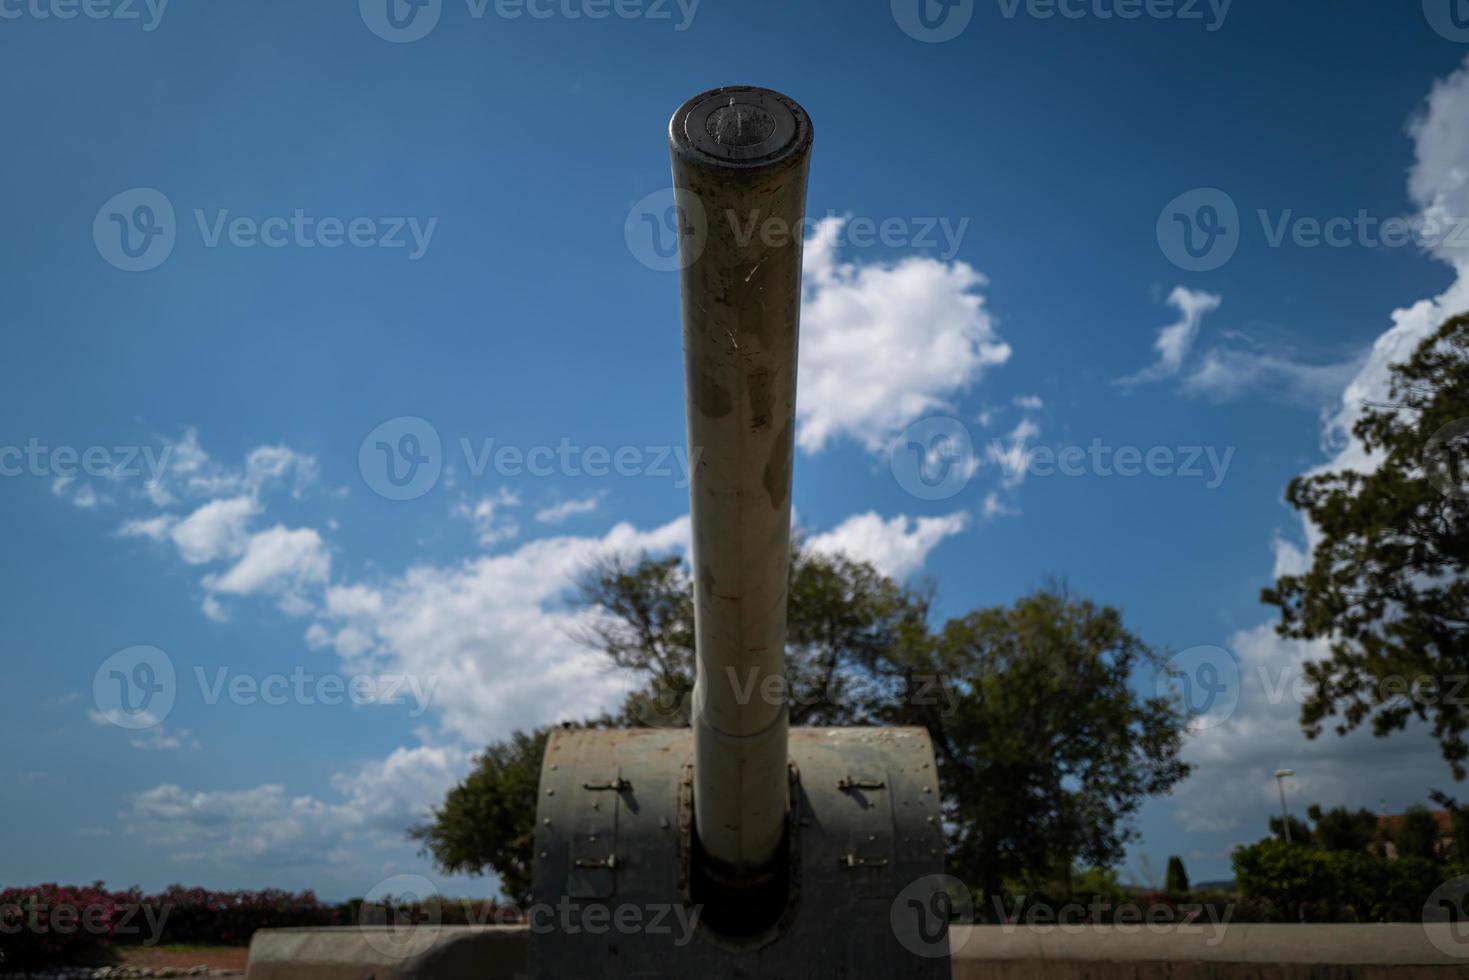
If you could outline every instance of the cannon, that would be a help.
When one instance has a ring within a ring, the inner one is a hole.
[[[903,940],[895,918],[942,909],[943,830],[935,760],[927,732],[919,728],[790,728],[784,681],[803,218],[814,128],[806,112],[790,98],[759,87],[725,87],[699,94],[676,110],[668,132],[678,215],[688,442],[695,465],[690,490],[697,672],[688,728],[560,729],[548,741],[539,790],[531,905],[557,911],[531,923],[530,970],[532,977],[946,977],[950,968],[942,935],[921,951]]]

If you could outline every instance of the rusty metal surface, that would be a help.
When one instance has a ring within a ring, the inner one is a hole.
[[[792,729],[790,733],[796,883],[783,923],[766,935],[737,943],[712,934],[690,904],[685,863],[690,852],[687,773],[693,762],[693,737],[689,729],[565,730],[554,733],[548,744],[540,789],[531,923],[530,970],[534,978],[589,977],[808,978],[907,977],[932,979],[949,975],[948,957],[922,957],[904,948],[891,925],[894,899],[911,883],[942,872],[943,850],[938,788],[931,744],[923,729]],[[601,862],[600,867],[577,867],[580,862]]]

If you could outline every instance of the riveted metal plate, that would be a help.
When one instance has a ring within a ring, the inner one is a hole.
[[[680,831],[680,786],[693,759],[692,733],[686,729],[566,730],[552,734],[542,774],[532,905],[531,972],[532,978],[696,976],[703,980],[752,977],[850,979],[878,976],[938,979],[950,971],[947,957],[925,958],[903,947],[892,927],[893,901],[909,884],[944,870],[939,798],[931,743],[922,729],[791,729],[793,817],[801,823],[793,844],[798,880],[794,903],[776,936],[758,948],[736,945],[708,933],[681,888],[688,818]],[[575,841],[595,824],[584,814],[612,818],[613,842]],[[576,860],[617,859],[615,868],[575,868]],[[620,781],[621,788],[588,789]],[[549,907],[555,912],[537,917],[536,909]]]

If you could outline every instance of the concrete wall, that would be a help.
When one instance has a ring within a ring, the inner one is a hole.
[[[1469,980],[1469,930],[1460,938],[1446,925],[1423,926],[1418,924],[1305,926],[1233,924],[1222,929],[1207,925],[1151,931],[1146,927],[955,927],[951,932],[954,980],[1319,980]],[[446,927],[406,936],[386,928],[263,930],[252,941],[248,980],[422,980],[523,980],[528,933],[524,927]],[[676,963],[670,963],[669,977],[680,976]]]

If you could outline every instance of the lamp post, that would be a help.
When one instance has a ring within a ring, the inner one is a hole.
[[[1275,772],[1274,776],[1277,781],[1280,796],[1282,819],[1282,824],[1285,840],[1288,844],[1292,842],[1284,785],[1284,779],[1296,775],[1295,770],[1281,769]]]

